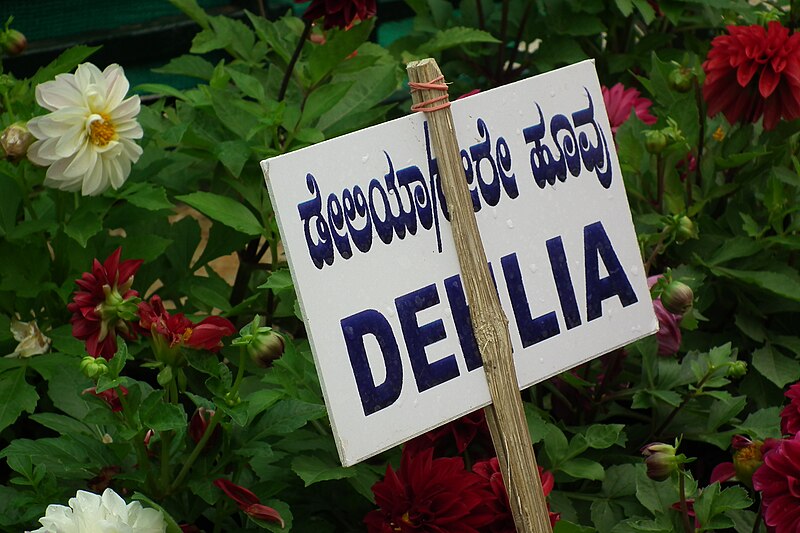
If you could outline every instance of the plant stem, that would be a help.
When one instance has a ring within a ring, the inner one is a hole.
[[[503,0],[502,5],[501,20],[500,35],[500,39],[497,62],[495,72],[495,81],[498,85],[502,82],[504,70],[505,56],[505,50],[507,46],[507,31],[509,8],[509,0]]]
[[[172,484],[169,491],[171,493],[177,490],[190,470],[192,466],[212,435],[216,427],[220,421],[223,415],[221,410],[217,409],[211,419],[203,435],[196,445]]]
[[[504,83],[508,82],[510,78],[509,74],[514,71],[514,66],[524,30],[528,18],[534,3],[532,2],[527,2],[519,24],[518,30],[515,36],[511,53],[508,60],[509,68],[504,73],[503,79],[500,81]],[[527,46],[530,43],[526,43]]]
[[[645,275],[649,274],[649,271],[655,258],[663,251],[663,243],[668,233],[666,228],[664,228],[661,233],[657,242],[651,254],[648,258],[644,265]]]
[[[695,390],[691,391],[684,397],[679,405],[675,407],[656,430],[652,431],[646,440],[645,443],[650,441],[653,437],[661,434],[677,415],[688,403],[692,399],[701,394],[704,384],[712,375],[713,371],[710,369],[698,383]]]
[[[663,201],[665,189],[665,161],[660,153],[657,157],[657,189],[656,208],[659,213],[663,213]]]
[[[699,85],[696,76],[693,80],[693,86],[695,94],[695,99],[698,112],[698,123],[699,127],[696,166],[695,181],[698,187],[702,187],[702,165],[701,165],[704,148],[705,128],[705,106],[700,85]],[[687,207],[692,204],[691,187],[691,182],[687,177],[687,190],[688,202]]]
[[[277,99],[279,102],[283,100],[287,91],[289,82],[293,72],[294,67],[299,57],[306,40],[310,34],[313,22],[306,20],[302,34],[291,58],[283,77]]]
[[[680,506],[682,522],[685,533],[694,533],[694,528],[691,523],[686,499],[685,488],[685,473],[682,466],[679,471],[679,488]]]
[[[153,493],[152,479],[150,472],[148,456],[142,433],[142,431],[138,431],[133,438],[133,445],[137,458],[138,468],[147,468],[146,475],[146,484],[149,488],[149,492]],[[138,429],[135,424],[131,424],[131,419],[129,418],[130,408],[126,398],[122,392],[121,388],[116,389],[122,410],[123,416],[128,426],[132,429]]]
[[[761,529],[761,524],[763,517],[763,504],[759,497],[759,493],[756,491],[754,491],[754,496],[758,501],[758,510],[754,521],[754,525],[751,533],[759,533]]]

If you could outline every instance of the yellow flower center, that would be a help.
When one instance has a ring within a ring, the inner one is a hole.
[[[89,138],[91,142],[97,146],[101,147],[105,146],[116,137],[116,131],[114,125],[110,120],[109,116],[105,114],[100,114],[101,119],[93,120],[90,125]]]
[[[726,134],[726,133],[722,127],[721,126],[717,128],[717,129],[713,134],[712,136],[715,141],[720,142],[725,138]]]

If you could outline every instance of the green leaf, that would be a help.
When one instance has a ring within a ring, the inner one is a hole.
[[[274,293],[293,288],[293,282],[289,269],[279,269],[279,270],[272,272],[266,282],[258,287],[260,289],[271,289]]]
[[[438,31],[431,40],[423,44],[417,49],[416,54],[421,57],[433,55],[441,51],[474,43],[499,43],[500,41],[487,32],[478,29],[465,27],[453,27],[442,31]]]
[[[317,456],[313,456],[301,455],[294,458],[291,464],[292,470],[303,480],[306,487],[322,481],[355,477],[356,473],[355,469],[342,467],[335,461],[325,461],[321,458]]]
[[[309,55],[308,68],[310,77],[309,81],[310,85],[315,86],[343,60],[357,49],[368,37],[374,25],[374,18],[366,21],[362,21],[346,31],[339,30],[330,35],[324,46],[316,46]]]
[[[28,418],[48,428],[61,434],[80,433],[91,435],[93,434],[91,428],[84,423],[71,417],[54,413],[35,413]]]
[[[318,419],[326,415],[325,406],[296,400],[289,399],[277,403],[263,415],[259,425],[260,433],[271,435],[277,435],[289,433],[304,426],[308,421]]]
[[[161,431],[176,430],[187,427],[187,416],[182,406],[167,403],[162,400],[164,391],[157,391],[150,394],[142,400],[139,411],[141,421],[144,426],[155,431]]]
[[[633,5],[631,0],[615,0],[615,4],[620,11],[624,17],[629,17],[633,10]]]
[[[174,206],[167,198],[166,190],[161,186],[155,185],[151,183],[136,183],[123,189],[118,193],[118,197],[126,200],[136,206],[151,211],[157,211],[167,209],[172,209]]]
[[[222,164],[228,169],[233,176],[239,177],[244,166],[251,154],[250,146],[245,142],[241,140],[224,141],[215,147],[214,152],[217,156]]]
[[[208,81],[213,76],[214,67],[211,63],[199,56],[190,54],[186,54],[172,59],[165,65],[159,68],[153,69],[153,72],[167,74],[186,76],[202,79]]]
[[[666,512],[674,502],[678,501],[679,497],[677,486],[670,482],[659,482],[649,479],[646,474],[643,464],[638,465],[636,480],[636,496],[640,503],[652,513],[658,515]]]
[[[776,295],[795,301],[800,302],[800,282],[794,277],[783,273],[766,271],[752,271],[738,270],[720,267],[711,267],[712,272],[718,275],[735,279],[739,281],[759,287]]]
[[[303,108],[302,119],[302,124],[312,124],[321,116],[335,105],[339,101],[343,98],[353,84],[353,80],[335,83],[329,83],[321,86],[310,93]]]
[[[198,191],[190,194],[177,196],[176,198],[195,208],[212,219],[248,235],[255,236],[262,234],[262,227],[251,211],[241,204],[228,197],[202,191]]]
[[[7,427],[14,423],[23,411],[30,413],[34,412],[39,396],[34,387],[27,383],[25,376],[25,368],[20,368],[15,370],[4,372],[0,377],[0,432]]]
[[[183,92],[169,85],[153,83],[138,84],[132,89],[136,92],[140,92],[173,97],[179,100],[185,101],[189,100]]]
[[[576,478],[582,479],[599,480],[604,479],[605,473],[603,467],[600,463],[584,458],[576,458],[566,461],[560,465],[559,470]]]
[[[57,74],[66,72],[70,72],[92,54],[102,47],[79,46],[71,47],[62,53],[48,65],[39,69],[30,81],[32,88],[44,82],[54,79]]]
[[[733,527],[733,521],[722,513],[732,509],[747,509],[752,503],[744,487],[738,486],[730,487],[720,492],[720,483],[715,483],[705,488],[695,501],[694,508],[699,522],[707,529],[724,529]]]
[[[625,438],[623,434],[620,443],[620,435],[624,429],[624,424],[596,424],[589,427],[585,434],[586,441],[589,447],[596,449],[605,449],[617,444],[624,444]]]
[[[768,438],[781,438],[780,418],[781,407],[768,407],[751,413],[741,424],[733,426],[740,432],[757,439],[764,440]]]
[[[796,381],[800,378],[800,363],[796,360],[783,355],[769,345],[768,345],[754,351],[752,355],[752,363],[754,368],[778,387],[782,388],[787,384]]]
[[[65,224],[64,229],[65,233],[76,241],[81,247],[86,248],[89,239],[98,233],[103,230],[103,216],[91,210],[81,210]]]

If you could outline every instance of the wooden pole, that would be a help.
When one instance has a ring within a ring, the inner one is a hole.
[[[458,147],[451,110],[441,105],[447,103],[446,91],[434,88],[423,88],[412,91],[413,102],[419,104],[435,101],[430,107],[440,109],[425,111],[448,209],[462,276],[476,339],[481,355],[492,402],[485,410],[487,420],[500,465],[517,531],[527,533],[550,533],[551,529],[546,504],[519,391],[508,327],[508,320],[503,311],[492,279],[478,229]],[[408,80],[413,84],[445,83],[435,59],[428,58],[407,64]]]

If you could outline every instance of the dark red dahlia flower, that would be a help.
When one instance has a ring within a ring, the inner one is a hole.
[[[763,114],[765,130],[772,130],[782,117],[788,121],[800,117],[800,33],[792,34],[777,21],[771,21],[766,29],[761,25],[743,26],[727,26],[728,35],[722,35],[713,39],[707,59],[702,65],[707,77],[703,87],[703,95],[708,107],[709,117],[722,112],[730,123],[741,122],[756,122]]]
[[[270,522],[278,523],[283,529],[284,525],[284,521],[277,510],[260,503],[260,499],[251,491],[228,480],[223,478],[219,478],[212,483],[225,493],[230,498],[235,501],[241,510],[253,518]]]
[[[102,264],[95,258],[91,272],[84,272],[81,278],[75,281],[79,288],[73,295],[73,301],[66,307],[73,315],[70,321],[73,327],[72,333],[77,339],[85,341],[87,352],[94,357],[103,357],[110,360],[117,351],[116,334],[118,333],[129,339],[135,338],[136,332],[131,322],[135,317],[137,291],[131,289],[135,273],[141,266],[143,260],[127,260],[120,262],[121,248],[117,248]]]
[[[494,520],[484,529],[491,533],[515,533],[516,529],[510,507],[508,496],[501,473],[498,459],[495,457],[488,460],[475,463],[473,467],[473,471],[488,481],[494,497],[490,503],[493,511]],[[541,466],[537,466],[542,485],[544,496],[548,497],[554,486],[554,477],[552,473],[543,470]],[[549,518],[552,528],[560,518],[560,514],[550,512],[548,503]]]
[[[652,101],[641,96],[640,92],[634,88],[625,88],[621,83],[617,83],[609,89],[605,86],[601,87],[603,97],[612,131],[615,134],[619,126],[628,120],[633,109],[637,118],[647,125],[651,125],[657,123],[657,118],[650,113],[650,109]]]
[[[158,295],[153,295],[149,302],[140,302],[138,309],[140,321],[139,326],[151,334],[156,355],[162,361],[169,364],[177,364],[181,347],[186,346],[197,349],[203,349],[215,352],[222,348],[222,338],[231,335],[236,331],[234,325],[227,319],[216,316],[207,317],[197,324],[193,323],[181,313],[171,315],[165,308],[161,299]]]
[[[480,409],[442,426],[417,437],[406,444],[409,452],[415,454],[427,449],[433,449],[436,457],[441,456],[454,450],[459,454],[463,453],[472,442],[477,440],[484,450],[489,451],[486,455],[493,455],[494,452],[488,427],[485,417],[484,411]]]
[[[762,449],[764,456],[764,463],[754,474],[752,479],[754,488],[761,492],[764,520],[767,525],[774,529],[774,533],[795,533],[800,531],[800,433],[789,439],[767,441]]]
[[[478,475],[465,469],[461,457],[446,457],[434,459],[432,448],[414,455],[404,448],[399,471],[395,472],[389,464],[384,479],[376,483],[372,488],[379,509],[372,511],[365,516],[364,521],[370,533],[409,532],[446,533],[477,533],[480,528],[490,523],[495,518],[490,505],[494,497],[485,479]]]
[[[376,4],[376,0],[312,0],[310,4],[304,13],[303,18],[307,21],[312,22],[320,18],[324,18],[324,29],[337,28],[344,29],[350,26],[356,19],[365,20],[374,16],[377,11]],[[295,0],[302,4],[305,0]]]
[[[800,381],[791,386],[784,395],[790,399],[790,403],[780,412],[781,419],[781,429],[783,434],[790,435],[795,435],[800,433]]]

